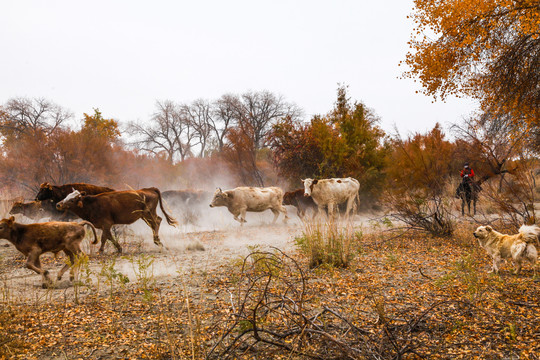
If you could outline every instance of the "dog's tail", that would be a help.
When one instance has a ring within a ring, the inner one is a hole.
[[[519,232],[521,234],[522,240],[526,242],[527,243],[535,243],[540,246],[539,238],[540,234],[540,227],[536,225],[524,225],[520,227]]]

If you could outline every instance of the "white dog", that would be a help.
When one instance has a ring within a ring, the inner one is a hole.
[[[499,273],[499,266],[504,259],[512,259],[515,269],[516,274],[520,273],[523,262],[529,262],[533,266],[534,274],[536,276],[536,264],[538,253],[534,243],[538,243],[538,235],[540,235],[540,227],[535,225],[531,226],[524,225],[519,229],[519,233],[514,235],[508,235],[497,232],[490,225],[478,227],[473,234],[477,238],[479,243],[488,253],[493,259],[493,266],[491,272]]]

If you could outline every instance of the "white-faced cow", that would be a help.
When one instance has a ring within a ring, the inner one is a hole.
[[[223,191],[219,189],[215,192],[210,207],[226,206],[233,215],[235,220],[241,223],[245,223],[246,212],[261,212],[270,209],[274,215],[273,223],[275,223],[280,213],[284,213],[284,222],[288,221],[287,211],[282,204],[283,198],[283,192],[281,188],[277,187],[238,187],[234,189]]]
[[[62,185],[58,186],[47,183],[43,183],[40,185],[40,189],[36,196],[36,200],[42,201],[52,199],[54,206],[60,201],[64,199],[68,195],[75,190],[82,192],[84,191],[87,195],[95,195],[116,190],[108,187],[97,186],[92,184],[80,183],[74,183]]]
[[[57,253],[62,251],[70,258],[70,263],[67,264],[58,272],[57,279],[60,280],[67,269],[71,266],[70,275],[70,281],[74,279],[74,265],[76,260],[75,256],[83,254],[80,247],[86,233],[83,225],[90,226],[93,232],[94,238],[94,243],[97,243],[97,235],[94,227],[89,221],[83,221],[79,223],[71,222],[50,222],[30,224],[26,225],[15,222],[13,216],[8,219],[4,219],[0,220],[0,237],[9,241],[22,253],[27,257],[26,266],[42,276],[43,280],[42,286],[45,288],[51,286],[52,284],[48,271],[41,268],[40,257],[43,253],[50,252]]]
[[[358,180],[350,177],[346,178],[337,178],[317,180],[309,178],[301,181],[304,183],[304,196],[311,196],[318,207],[320,215],[322,214],[327,206],[328,210],[328,215],[333,216],[335,207],[340,204],[346,202],[346,208],[345,215],[348,217],[352,209],[356,206],[355,202],[358,198],[358,194],[360,186]]]
[[[146,188],[138,190],[116,191],[103,193],[96,195],[87,195],[76,190],[71,193],[56,205],[59,210],[67,210],[72,212],[81,218],[94,224],[95,227],[103,230],[101,241],[101,245],[99,251],[103,252],[106,240],[110,240],[115,246],[118,252],[121,253],[122,249],[120,245],[113,237],[111,233],[111,227],[116,224],[131,224],[142,218],[152,229],[154,241],[156,245],[162,246],[158,235],[160,224],[162,219],[156,212],[158,203],[169,225],[175,226],[178,222],[168,214],[163,207],[160,190],[156,188]]]

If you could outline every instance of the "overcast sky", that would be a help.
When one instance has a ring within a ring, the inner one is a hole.
[[[405,57],[413,23],[405,17],[412,12],[413,2],[408,0],[366,1],[362,0],[311,1],[234,1],[133,1],[1,0],[0,5],[0,105],[13,97],[43,97],[69,109],[79,118],[98,107],[106,118],[114,118],[122,122],[149,119],[154,110],[155,101],[168,99],[178,102],[190,102],[198,98],[215,99],[226,93],[266,90],[279,94],[303,108],[306,116],[328,113],[335,100],[338,83],[349,84],[349,94],[353,100],[361,100],[382,118],[382,127],[387,131],[393,131],[394,123],[402,134],[428,131],[439,121],[443,126],[459,121],[475,110],[473,101],[454,99],[445,102],[432,103],[432,99],[416,93],[418,85],[409,80],[398,79],[403,69],[397,65]]]

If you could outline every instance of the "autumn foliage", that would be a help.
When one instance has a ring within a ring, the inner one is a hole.
[[[416,26],[410,42],[410,51],[405,62],[409,69],[404,76],[418,79],[423,86],[422,93],[443,99],[450,95],[463,95],[475,97],[482,102],[484,110],[501,114],[511,114],[516,122],[525,121],[537,128],[540,117],[540,94],[538,90],[540,79],[540,2],[536,0],[522,0],[518,1],[502,0],[454,0],[448,1],[416,0],[414,12],[412,16]]]
[[[272,148],[274,152],[274,160],[280,174],[296,187],[300,184],[300,179],[308,177],[323,178],[352,176],[360,181],[362,193],[373,196],[382,186],[384,159],[387,150],[383,142],[385,133],[377,126],[378,119],[371,110],[361,103],[353,103],[347,98],[346,87],[338,88],[337,100],[334,109],[324,116],[314,116],[308,125],[286,118],[274,126],[272,137]]]

